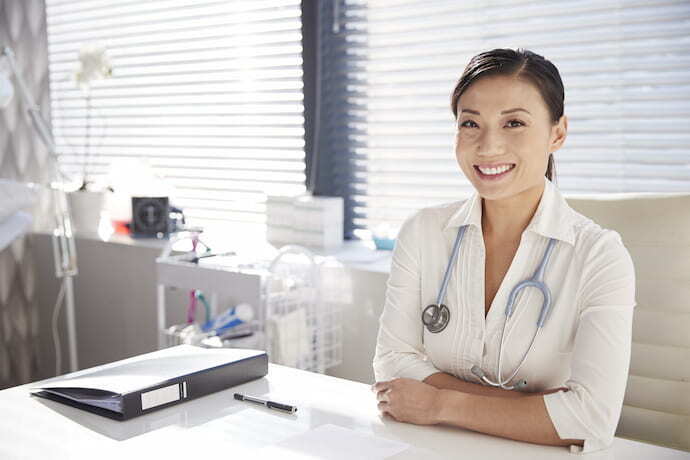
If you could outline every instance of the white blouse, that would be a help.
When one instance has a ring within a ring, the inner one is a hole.
[[[558,387],[570,389],[543,396],[546,408],[559,436],[563,439],[584,439],[583,453],[610,446],[620,416],[629,369],[633,312],[635,305],[635,274],[632,260],[617,231],[605,229],[570,208],[556,186],[545,177],[545,188],[536,212],[522,235],[518,249],[485,317],[484,283],[485,251],[481,223],[481,198],[476,192],[470,199],[422,209],[408,218],[401,227],[395,247],[373,363],[376,382],[404,377],[421,380],[436,372],[445,372],[468,382],[483,383],[470,370],[474,364],[483,369],[489,379],[495,381],[500,338],[508,294],[517,283],[532,276],[544,254],[549,238],[557,240],[544,274],[544,281],[552,293],[552,307],[546,322],[525,362],[511,384],[523,378],[528,382],[525,391],[535,392]],[[515,310],[506,327],[502,360],[502,378],[511,375],[532,340],[543,299],[536,288],[525,288],[517,295]],[[459,227],[469,225],[460,246],[457,262],[452,269],[445,301],[451,312],[449,325],[439,333],[430,333],[421,322],[422,309],[435,302]],[[579,446],[572,445],[571,452],[579,451]]]

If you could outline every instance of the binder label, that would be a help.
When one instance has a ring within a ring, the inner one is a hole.
[[[141,394],[141,400],[142,410],[146,410],[155,407],[175,401],[180,400],[180,388],[179,384],[175,384],[147,392]]]

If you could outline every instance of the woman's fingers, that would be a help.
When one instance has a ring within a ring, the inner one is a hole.
[[[388,407],[383,403],[379,403],[379,410],[381,414],[384,418],[387,417],[395,421],[400,421],[392,414],[394,413],[390,412],[390,407]]]
[[[371,386],[371,390],[377,393],[377,401],[379,401],[377,405],[378,409],[384,417],[385,416],[389,417],[395,421],[399,421],[391,412],[390,393],[393,389],[394,383],[396,379],[393,380],[387,381],[377,382]]]
[[[395,420],[397,420],[390,411],[391,409],[389,403],[385,402],[379,402],[377,405],[378,409],[381,413],[382,415],[386,415],[394,419]]]
[[[379,392],[387,389],[391,387],[392,381],[383,381],[381,382],[377,382],[371,386],[371,390],[375,392]]]
[[[383,401],[390,402],[389,395],[390,389],[386,389],[388,390],[379,391],[377,394],[377,400],[379,401]]]

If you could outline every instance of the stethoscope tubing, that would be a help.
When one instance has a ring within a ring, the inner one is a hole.
[[[462,226],[459,230],[454,243],[452,250],[451,257],[446,268],[441,288],[437,297],[436,301],[436,305],[441,305],[445,298],[447,287],[449,281],[452,268],[455,264],[458,256],[458,249],[466,231],[467,226]]]
[[[550,311],[552,298],[550,290],[543,280],[547,265],[556,242],[555,238],[550,238],[544,254],[532,277],[517,284],[511,291],[508,298],[499,346],[499,353],[497,367],[497,382],[490,380],[478,366],[473,366],[473,372],[485,382],[490,385],[510,390],[527,385],[524,380],[513,386],[507,385],[517,374],[524,363],[548,317]],[[535,287],[542,293],[543,301],[535,332],[527,349],[523,355],[521,361],[511,375],[506,379],[502,379],[502,354],[504,346],[504,335],[508,320],[514,312],[516,299],[519,292],[528,287]],[[422,315],[422,321],[430,332],[441,332],[449,320],[449,310],[442,303],[445,297],[452,267],[455,265],[458,254],[458,249],[468,226],[462,226],[458,231],[453,247],[450,259],[446,268],[441,288],[438,294],[435,305],[427,306]],[[424,314],[431,307],[433,311],[431,320],[427,321]],[[445,315],[440,314],[442,307],[446,309]],[[443,325],[436,324],[439,320],[446,321]]]

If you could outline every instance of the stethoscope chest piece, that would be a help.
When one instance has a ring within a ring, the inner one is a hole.
[[[449,322],[450,312],[447,306],[443,304],[438,305],[434,304],[430,304],[424,310],[422,316],[422,320],[424,324],[431,333],[438,333],[445,329]]]

